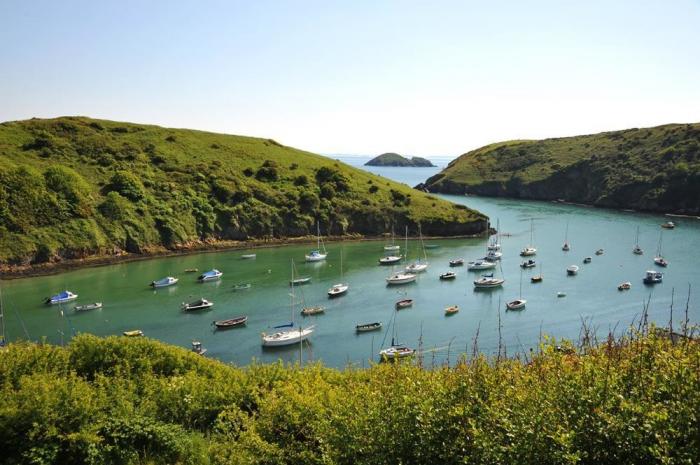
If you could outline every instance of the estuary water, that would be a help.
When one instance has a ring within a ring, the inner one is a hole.
[[[261,346],[260,333],[294,318],[297,323],[317,325],[309,343],[303,346],[302,359],[322,360],[328,366],[367,365],[369,359],[377,361],[377,352],[390,344],[392,328],[401,342],[423,350],[424,364],[454,361],[460,352],[470,351],[477,332],[479,350],[492,355],[497,350],[499,312],[503,339],[509,353],[536,347],[541,335],[577,339],[584,320],[604,337],[610,329],[620,332],[639,319],[644,301],[650,298],[649,320],[668,326],[672,293],[675,288],[674,328],[682,321],[691,284],[689,315],[691,322],[700,322],[700,220],[673,218],[677,225],[673,231],[659,228],[669,217],[541,202],[454,196],[442,196],[484,212],[501,225],[503,260],[494,273],[507,279],[502,289],[474,292],[472,281],[480,275],[463,267],[448,268],[450,258],[476,259],[485,256],[487,239],[426,240],[429,267],[414,284],[388,288],[384,282],[392,267],[378,266],[385,242],[371,241],[327,244],[328,260],[311,264],[303,263],[309,246],[294,246],[200,254],[148,260],[72,271],[52,276],[2,281],[2,288],[8,339],[46,340],[58,344],[67,342],[75,333],[87,332],[99,335],[121,334],[124,330],[141,329],[147,336],[187,348],[196,338],[208,349],[207,356],[244,366],[252,361],[299,360],[299,345],[270,351]],[[293,259],[299,275],[310,276],[312,283],[295,288],[295,295],[309,305],[325,305],[326,314],[301,318],[299,305],[291,311],[289,282]],[[428,168],[370,168],[384,176],[414,185],[440,170]],[[518,251],[530,243],[530,222],[534,225],[533,243],[537,248],[537,268],[521,271]],[[42,298],[66,289],[79,294],[79,300],[63,307],[43,305]],[[248,314],[248,326],[224,331],[214,331],[213,320]],[[180,303],[203,296],[216,304],[210,311],[183,313]],[[197,273],[185,273],[188,268],[221,270],[224,274],[220,282],[197,284]],[[331,300],[325,295],[330,286],[341,281],[341,253],[343,257],[342,281],[351,285],[347,295]],[[151,281],[169,275],[180,277],[178,285],[154,291],[147,286]],[[663,283],[650,287],[641,283],[645,271],[654,269],[665,272]],[[505,302],[519,297],[522,276],[522,297],[528,300],[523,311],[505,311]],[[355,324],[382,321],[384,330],[356,335]],[[659,268],[652,262],[661,237],[662,252],[669,262],[668,268]],[[73,305],[102,301],[104,308],[75,314]],[[396,312],[393,304],[405,296],[415,299],[414,307]],[[422,254],[419,240],[408,241],[409,259]],[[632,255],[637,226],[644,255]],[[439,280],[439,273],[456,270],[457,279],[447,282]],[[577,276],[567,277],[565,268],[573,263],[581,266]],[[444,307],[457,304],[460,313],[446,318]],[[567,224],[571,251],[561,251]],[[617,291],[618,283],[631,281],[631,291]],[[530,277],[542,272],[544,282],[531,284]],[[363,158],[341,158],[356,166],[363,164]],[[235,284],[250,283],[250,289],[235,291]],[[245,253],[256,253],[256,259],[241,259]],[[594,257],[589,265],[581,262],[586,256]],[[395,240],[403,246],[403,237]],[[594,255],[602,247],[604,254]]]

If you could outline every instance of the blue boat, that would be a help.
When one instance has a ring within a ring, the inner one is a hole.
[[[213,281],[220,279],[223,274],[223,273],[216,269],[211,270],[203,273],[198,277],[198,281],[202,282]]]
[[[45,303],[49,305],[59,304],[68,302],[77,299],[78,295],[71,292],[67,290],[45,299]]]

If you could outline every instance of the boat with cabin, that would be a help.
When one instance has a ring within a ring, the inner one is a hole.
[[[487,289],[492,288],[501,287],[505,281],[505,279],[499,278],[494,277],[493,273],[487,275],[483,275],[479,278],[473,281],[475,289]]]
[[[320,225],[317,221],[317,248],[309,252],[309,254],[306,254],[305,257],[306,262],[317,262],[322,261],[326,259],[328,255],[324,244],[320,234]]]
[[[496,267],[496,263],[492,261],[488,261],[484,259],[478,259],[480,260],[471,261],[467,263],[467,270],[482,270],[491,269]]]
[[[664,222],[666,223],[661,224],[661,227],[665,229],[674,229],[676,225],[675,224],[675,223],[671,221]]]
[[[200,282],[205,282],[216,281],[220,279],[223,274],[223,273],[216,269],[215,269],[210,270],[203,273],[196,279]]]
[[[651,270],[647,270],[643,279],[644,284],[654,284],[661,283],[663,279],[663,273],[656,271]]]
[[[531,259],[528,259],[520,264],[520,267],[524,269],[531,268],[532,268],[536,266],[536,264],[535,260]]]
[[[454,280],[456,277],[456,273],[452,272],[446,272],[442,274],[439,277],[440,280]]]
[[[464,262],[464,259],[460,258],[456,258],[458,259],[453,259],[449,261],[449,266],[452,267],[463,266]]]
[[[71,292],[72,291],[64,290],[58,294],[45,298],[44,302],[49,305],[61,304],[69,302],[77,299],[78,295]]]
[[[572,276],[577,274],[579,270],[579,267],[576,265],[571,265],[566,269],[567,275]]]
[[[154,288],[161,288],[171,286],[177,284],[178,280],[179,279],[171,276],[170,276],[154,281],[150,282],[150,286]]]
[[[181,308],[185,311],[194,311],[208,309],[213,307],[214,303],[203,298],[201,298],[194,301],[188,303],[184,302],[181,304]]]
[[[209,350],[204,347],[200,341],[193,341],[192,344],[192,352],[193,352],[198,355],[202,355],[202,356]]]

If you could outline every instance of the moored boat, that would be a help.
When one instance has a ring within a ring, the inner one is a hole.
[[[78,312],[93,310],[102,308],[103,306],[102,302],[96,302],[94,303],[76,306],[74,308],[75,311]]]
[[[143,331],[139,329],[135,330],[131,330],[122,332],[124,336],[129,337],[139,337],[144,335]]]
[[[534,222],[532,218],[531,220],[530,237],[530,241],[529,245],[522,249],[520,253],[520,256],[531,256],[536,255],[537,251],[533,244],[534,224]]]
[[[474,286],[476,289],[493,288],[500,287],[506,281],[501,278],[497,278],[493,277],[493,273],[489,275],[483,275],[478,279],[473,281]]]
[[[243,316],[239,316],[228,319],[214,321],[213,323],[217,328],[222,329],[244,326],[247,322],[248,317],[244,315]]]
[[[71,292],[71,291],[66,290],[54,295],[46,298],[44,302],[49,305],[61,304],[72,301],[78,298],[78,295]]]
[[[223,274],[223,273],[216,269],[211,270],[203,273],[197,278],[199,282],[203,282],[214,281],[219,280]]]
[[[604,249],[601,248],[601,249],[596,250],[595,254],[598,255],[603,255],[604,253]]]
[[[526,268],[532,268],[536,266],[536,264],[535,260],[531,259],[528,259],[520,264],[520,267],[525,269]]]
[[[348,291],[349,287],[347,284],[339,283],[338,284],[334,284],[327,292],[328,296],[331,297],[336,297],[344,294]]]
[[[651,270],[647,270],[645,276],[642,281],[646,284],[654,284],[661,283],[663,279],[663,273]]]
[[[592,262],[592,257],[587,257],[583,259],[583,263],[586,264],[588,264]]]
[[[188,268],[184,270],[185,271],[183,272],[192,273],[198,272],[198,268]]]
[[[317,249],[313,250],[308,254],[305,255],[306,262],[315,262],[322,261],[326,259],[328,255],[320,235],[320,225],[321,224],[317,223]]]
[[[413,305],[414,301],[413,299],[403,299],[398,301],[395,303],[395,307],[398,311],[399,310],[411,307]]]
[[[640,247],[639,242],[639,226],[637,226],[635,242],[635,245],[633,249],[633,253],[637,255],[642,255],[644,250]]]
[[[505,304],[508,310],[519,310],[524,308],[527,302],[525,299],[516,299]]]
[[[213,307],[214,303],[203,298],[199,299],[189,303],[182,302],[181,307],[184,311],[193,311],[207,309]]]
[[[566,269],[567,275],[572,276],[577,274],[579,270],[579,267],[576,265],[571,265]]]
[[[448,272],[441,274],[439,277],[440,280],[452,280],[456,278],[456,274],[453,272]]]
[[[360,324],[356,325],[356,332],[367,332],[372,331],[379,330],[383,327],[381,322],[372,322],[374,323],[370,323]]]
[[[631,289],[631,282],[624,282],[619,285],[618,286],[618,290],[622,291],[623,290],[627,290]]]
[[[503,253],[499,251],[490,250],[492,251],[488,251],[487,255],[483,259],[490,262],[494,262],[500,260],[501,260]]]
[[[394,273],[386,278],[387,285],[397,285],[410,283],[416,281],[417,275],[412,273],[402,272]]]
[[[300,285],[309,283],[311,280],[311,276],[306,276],[308,277],[301,277],[295,278],[292,280],[290,280],[290,285],[297,286],[295,285]]]
[[[451,267],[462,266],[464,263],[464,259],[460,258],[456,259],[453,259],[449,261],[449,266]]]
[[[457,305],[453,305],[445,308],[445,315],[448,316],[456,314],[458,311],[459,313],[459,306]]]
[[[658,256],[654,258],[654,263],[659,266],[666,267],[668,266],[668,262],[664,257]]]
[[[378,260],[380,265],[384,265],[393,264],[399,262],[402,258],[401,256],[397,255],[389,255],[383,257]]]
[[[304,328],[300,326],[299,327],[281,331],[270,334],[264,333],[266,332],[261,333],[262,342],[263,346],[272,347],[284,346],[299,343],[305,340],[313,333],[315,326],[311,326]]]
[[[178,278],[172,277],[173,276],[169,276],[159,280],[153,281],[149,285],[154,288],[159,288],[166,287],[174,285],[178,282]]]
[[[480,260],[471,261],[467,263],[467,270],[482,270],[491,269],[496,267],[496,262],[488,261],[484,259],[478,259]]]
[[[192,352],[193,352],[199,355],[204,355],[207,351],[207,349],[203,347],[202,343],[199,341],[193,341],[192,344]]]
[[[255,253],[251,253],[249,254],[245,254],[241,255],[241,259],[254,259],[256,258],[256,254]]]
[[[381,360],[394,360],[413,356],[415,354],[415,350],[404,345],[392,345],[390,348],[382,349],[379,353]]]
[[[325,307],[321,306],[310,306],[302,308],[301,313],[302,315],[306,316],[310,316],[324,313],[325,311]]]
[[[233,291],[237,291],[246,290],[251,288],[251,284],[249,283],[238,283],[240,284],[236,284],[232,287]]]
[[[675,227],[675,223],[671,221],[667,221],[666,223],[661,224],[661,227],[665,229],[674,229]]]

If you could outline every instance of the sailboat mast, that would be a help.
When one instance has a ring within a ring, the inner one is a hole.
[[[4,309],[2,299],[2,290],[0,286],[0,330],[1,328],[0,337],[0,347],[3,347],[6,343],[5,325],[4,318]]]
[[[420,223],[419,226],[419,233],[421,244],[423,251],[424,260],[427,264],[427,256],[425,247],[422,235],[422,231]]]
[[[320,252],[320,224],[317,220],[317,248]]]

